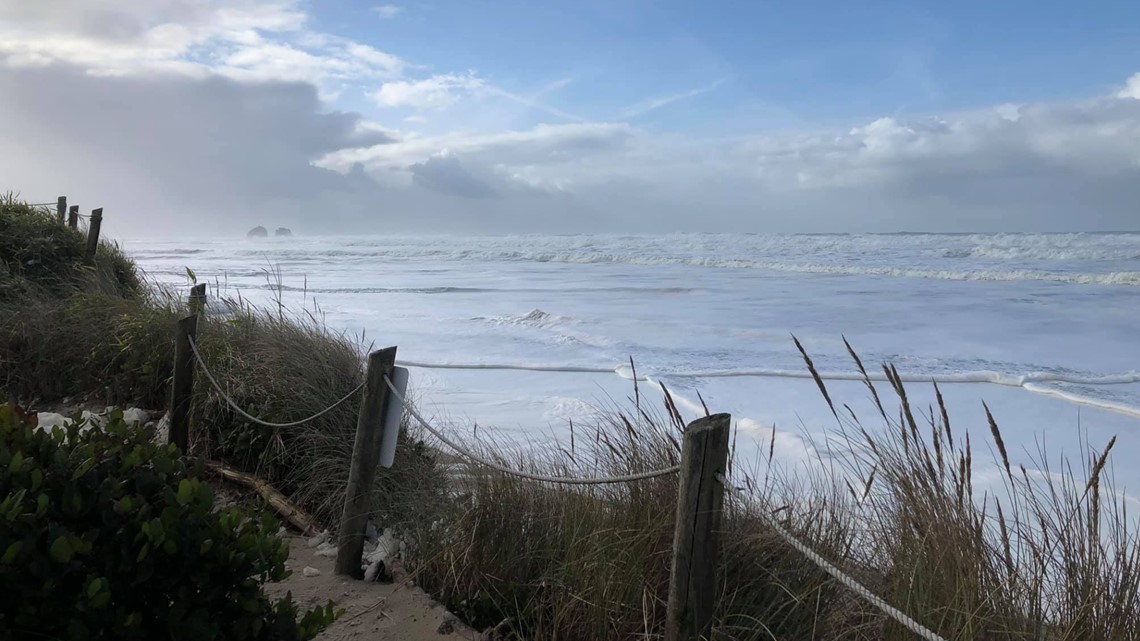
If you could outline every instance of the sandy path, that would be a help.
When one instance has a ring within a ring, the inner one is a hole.
[[[481,636],[465,626],[418,588],[403,583],[387,584],[356,581],[333,574],[334,559],[315,555],[315,549],[308,547],[304,538],[290,534],[286,536],[290,544],[289,567],[294,574],[284,582],[266,585],[266,592],[276,599],[291,590],[294,599],[303,609],[333,601],[336,608],[344,608],[345,612],[336,623],[316,638],[320,641],[373,640],[427,641],[476,640]],[[305,577],[303,571],[306,566],[320,570],[320,576]]]

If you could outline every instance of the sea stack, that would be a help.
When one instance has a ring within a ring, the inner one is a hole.
[[[293,234],[291,230],[287,228],[283,227],[278,227],[273,234],[277,237],[291,237]]]
[[[268,237],[268,231],[265,227],[258,226],[247,232],[247,238],[264,238]]]

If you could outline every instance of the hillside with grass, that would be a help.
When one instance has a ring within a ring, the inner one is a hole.
[[[790,545],[772,525],[772,520],[875,593],[947,640],[1134,640],[1140,625],[1140,545],[1123,496],[1112,489],[1108,449],[1053,475],[1033,475],[1008,465],[998,425],[958,426],[941,406],[922,416],[912,413],[904,386],[887,367],[888,386],[865,381],[881,412],[863,422],[836,407],[836,437],[849,448],[839,469],[807,476],[782,470],[770,447],[765,461],[732,460],[730,478],[745,490],[727,494],[718,563],[714,639],[910,640],[915,635],[840,583]],[[676,476],[609,485],[563,486],[527,480],[443,456],[440,445],[408,420],[393,468],[377,474],[372,515],[404,542],[404,562],[416,582],[477,629],[496,628],[505,639],[656,639],[663,635],[677,494]],[[0,204],[0,393],[31,409],[82,397],[88,403],[163,409],[169,393],[175,324],[188,310],[178,294],[151,286],[120,249],[105,243],[92,265],[82,262],[82,235],[10,197]],[[325,325],[318,315],[284,310],[263,311],[213,290],[199,328],[200,345],[210,369],[244,411],[272,422],[291,422],[325,409],[360,383],[366,345]],[[235,413],[210,385],[195,388],[191,452],[197,458],[222,461],[266,480],[329,528],[335,526],[343,501],[360,399],[354,398],[310,423],[292,428],[265,428]],[[630,398],[599,409],[588,423],[575,422],[579,442],[534,450],[503,441],[454,437],[483,456],[513,468],[564,475],[622,475],[677,465],[684,422],[673,406],[647,401],[634,389]],[[992,495],[976,490],[975,471],[983,457],[1001,472],[1002,493]]]
[[[27,206],[10,195],[0,203],[0,373],[0,390],[11,399],[31,408],[81,404],[97,407],[131,405],[160,410],[168,406],[176,324],[190,309],[177,293],[150,284],[117,246],[104,240],[93,263],[84,262],[85,234],[59,224],[50,210]],[[358,385],[363,375],[361,355],[366,346],[328,328],[314,315],[283,316],[279,310],[261,311],[239,300],[214,298],[210,312],[200,317],[198,334],[201,348],[215,375],[230,383],[227,394],[247,412],[266,421],[284,423],[307,417],[331,405]],[[265,428],[236,413],[205,381],[195,389],[192,453],[226,463],[273,483],[326,524],[340,516],[360,398],[353,399],[305,426],[292,429]],[[377,480],[386,492],[401,472],[418,468],[408,460],[396,471]],[[413,458],[418,450],[409,446],[400,453]],[[414,489],[421,483],[398,483]]]

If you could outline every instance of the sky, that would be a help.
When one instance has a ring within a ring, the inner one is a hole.
[[[38,202],[64,194],[85,209],[103,206],[109,232],[124,235],[239,235],[254,225],[287,226],[305,234],[1008,231],[1140,230],[1140,2],[938,2],[583,0],[572,2],[453,0],[359,2],[315,0],[0,0],[0,186]]]

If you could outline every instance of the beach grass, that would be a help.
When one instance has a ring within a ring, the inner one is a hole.
[[[983,639],[1035,640],[1134,639],[1140,622],[1140,548],[1126,498],[1111,486],[1110,449],[1088,453],[1083,465],[1051,470],[1043,459],[1038,471],[1009,465],[998,424],[955,426],[941,399],[923,418],[911,413],[906,389],[889,367],[886,391],[865,380],[881,410],[871,425],[850,414],[837,421],[827,442],[843,444],[843,458],[828,457],[821,442],[818,465],[787,468],[769,454],[761,461],[735,460],[732,480],[745,491],[726,495],[713,639],[915,639],[916,635],[837,582],[780,537],[767,523],[770,518],[882,598],[948,640]],[[522,639],[645,639],[663,635],[677,479],[667,477],[627,484],[567,487],[540,483],[472,466],[448,515],[412,535],[421,583],[479,627],[503,622]],[[468,446],[521,469],[584,476],[634,473],[676,464],[682,423],[668,404],[655,414],[632,396],[627,404],[602,407],[592,424],[576,425],[575,444],[514,446],[468,439]],[[1001,482],[979,489],[979,478],[996,470]]]
[[[85,236],[59,223],[50,209],[26,205],[10,193],[0,199],[0,391],[27,406],[119,405],[163,409],[168,405],[176,324],[190,310],[175,290],[152,283],[116,245],[104,240],[93,263],[84,261]],[[245,411],[268,422],[285,423],[311,416],[344,396],[363,379],[361,356],[368,349],[362,338],[331,331],[317,309],[286,314],[282,306],[260,309],[239,298],[221,298],[217,283],[210,291],[210,311],[199,319],[198,335],[202,352],[228,395]],[[243,418],[199,373],[195,387],[193,454],[222,460],[274,484],[324,523],[334,524],[340,515],[360,400],[359,395],[309,424],[292,428],[267,428]],[[423,448],[410,441],[398,451],[398,466],[377,473],[377,495],[388,498],[376,508],[381,514],[400,509],[397,496],[419,501],[436,487],[407,477],[430,477]]]

